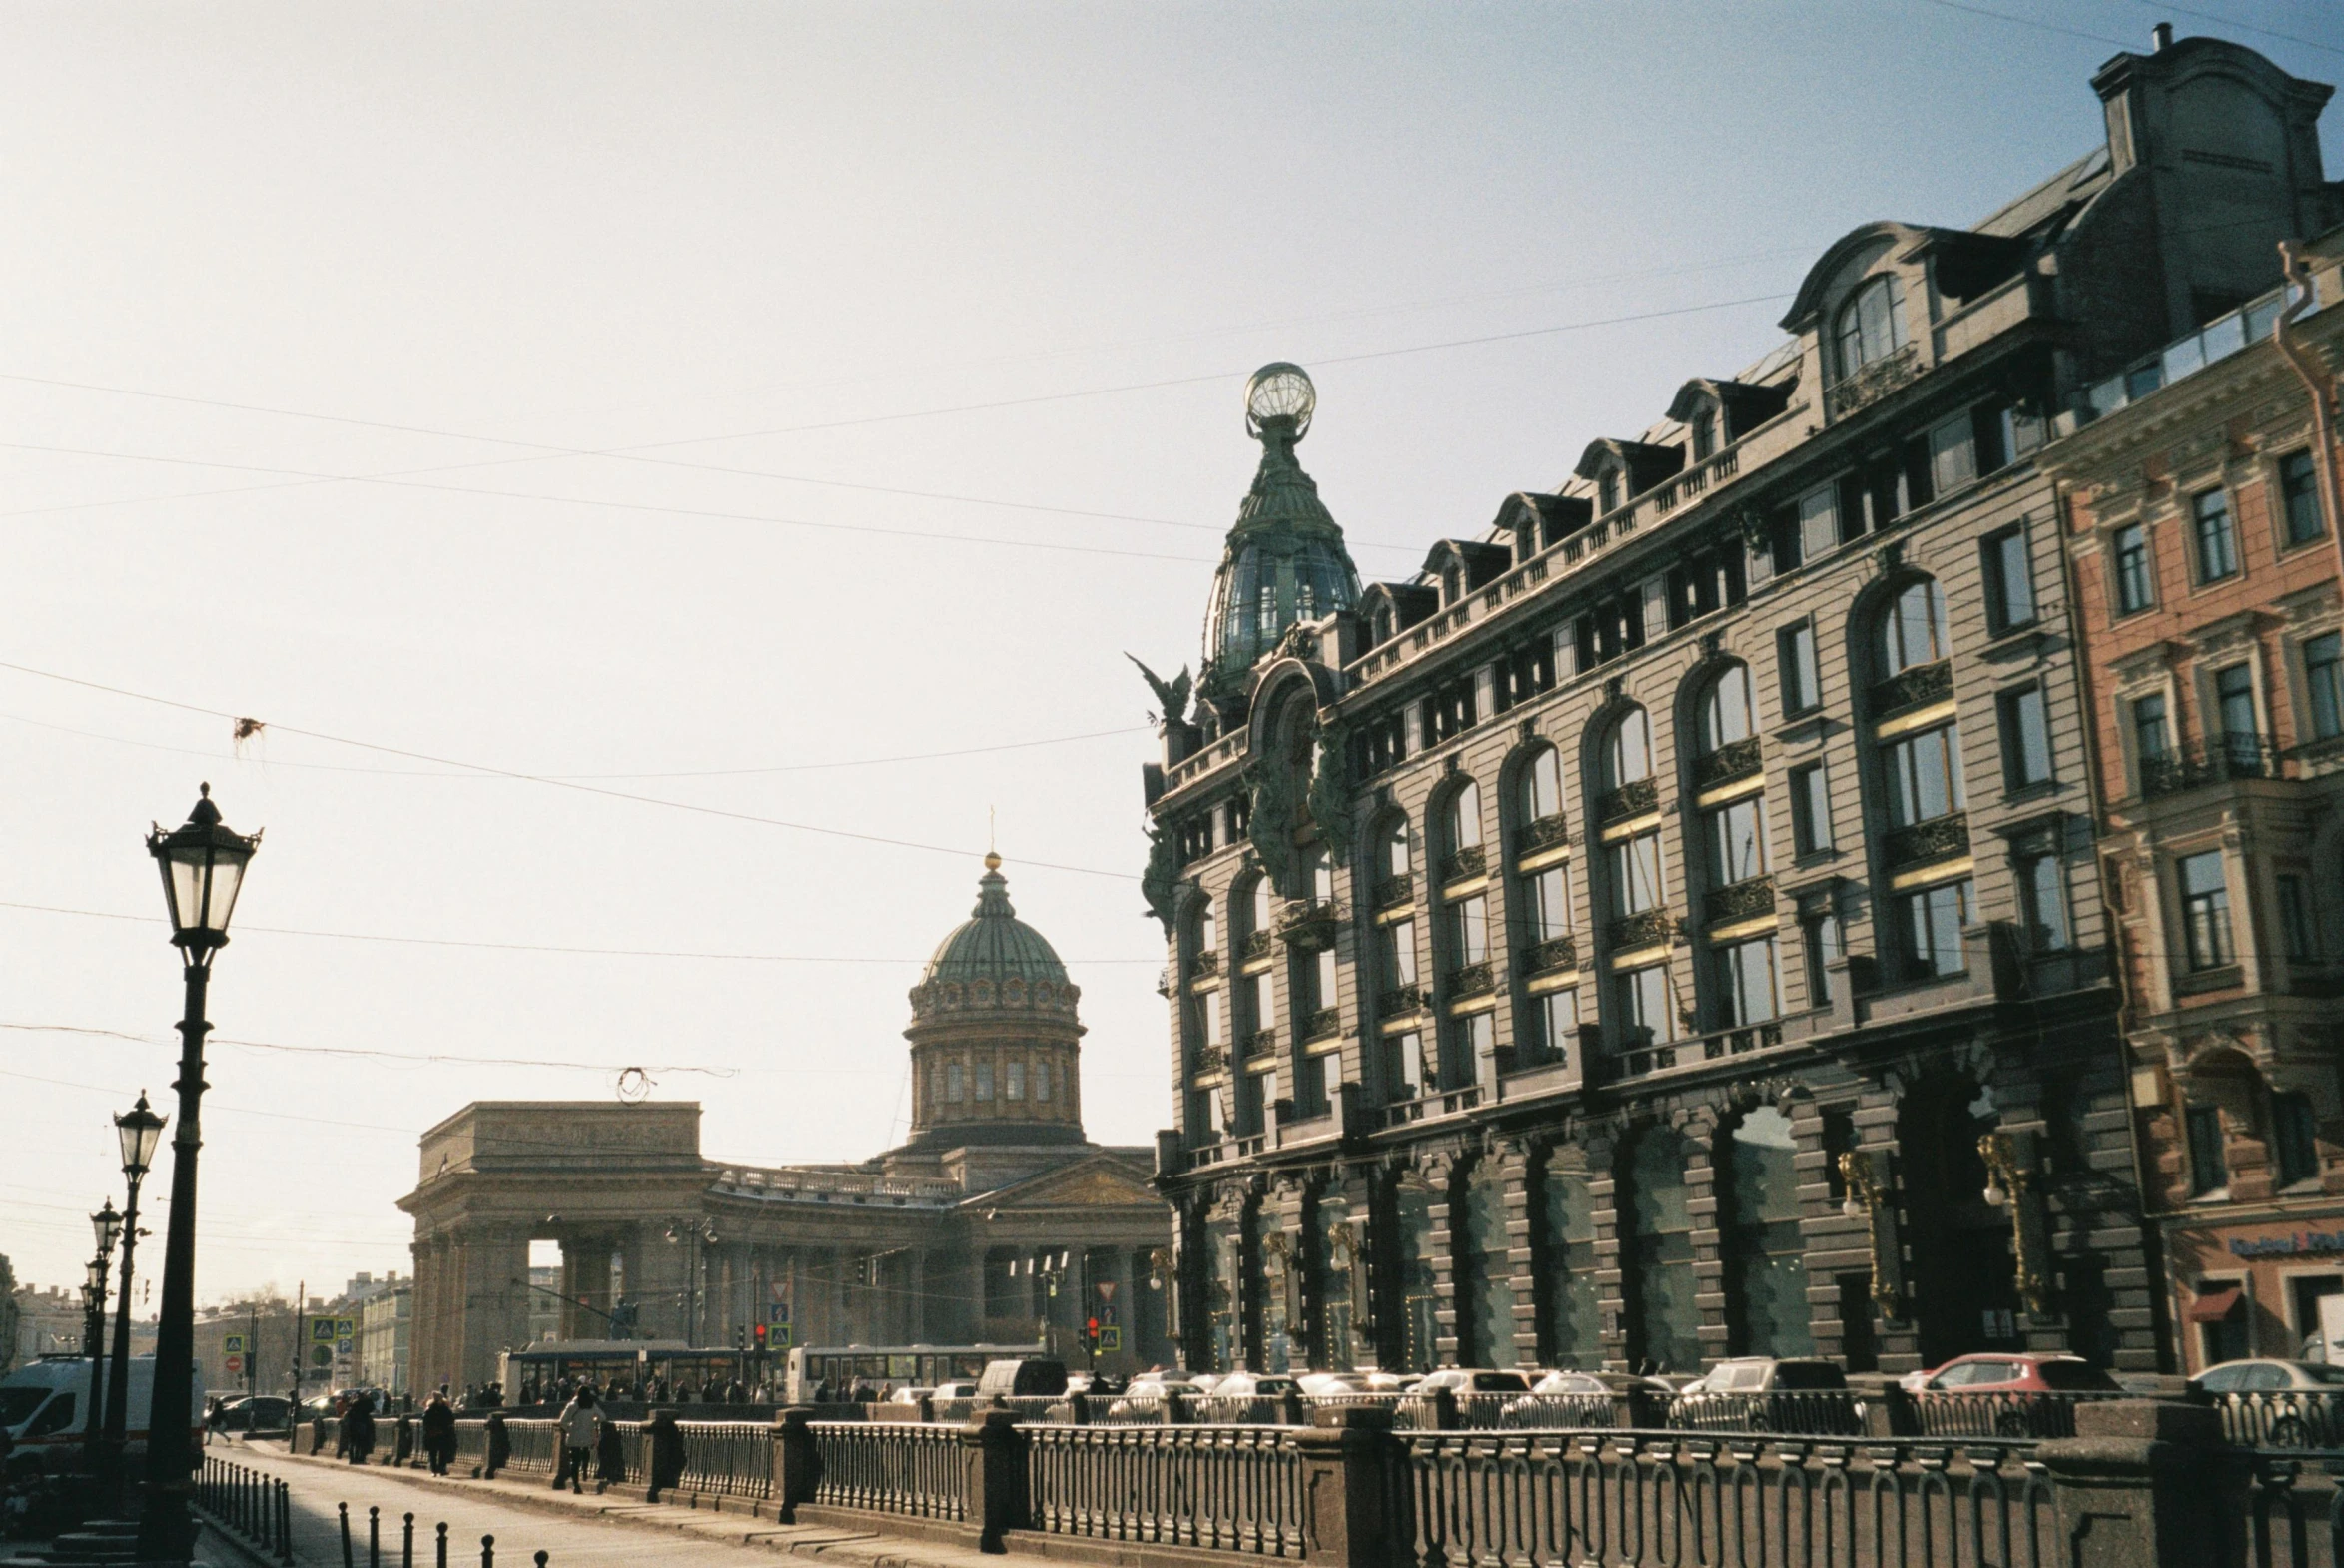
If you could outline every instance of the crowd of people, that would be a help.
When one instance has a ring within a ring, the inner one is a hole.
[[[501,1390],[491,1383],[451,1398],[445,1385],[426,1396],[418,1410],[411,1395],[400,1396],[396,1412],[383,1411],[392,1426],[391,1465],[407,1466],[421,1461],[434,1476],[450,1475],[457,1453],[457,1414],[485,1410],[483,1461],[471,1474],[490,1480],[511,1463],[512,1441],[504,1418]],[[625,1429],[591,1385],[549,1385],[543,1390],[528,1388],[524,1403],[549,1403],[557,1387],[563,1400],[556,1422],[561,1450],[552,1485],[580,1492],[590,1475],[598,1493],[630,1480]],[[376,1393],[356,1389],[337,1396],[332,1407],[337,1457],[359,1465],[371,1463],[380,1440]],[[672,1408],[653,1411],[647,1429],[648,1502],[680,1483],[688,1458],[685,1439]]]
[[[600,1383],[590,1378],[565,1377],[524,1381],[519,1391],[519,1404],[528,1406],[545,1405],[566,1406],[579,1392],[591,1392],[602,1402],[747,1404],[775,1402],[781,1391],[767,1383],[750,1384],[737,1378],[727,1381],[713,1379],[699,1385],[684,1377],[671,1384],[665,1377],[653,1375],[635,1382],[616,1376]]]

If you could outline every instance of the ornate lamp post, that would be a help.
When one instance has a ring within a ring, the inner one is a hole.
[[[86,1272],[86,1295],[89,1309],[87,1347],[91,1362],[89,1398],[85,1428],[85,1451],[92,1474],[97,1473],[102,1452],[102,1423],[99,1416],[105,1394],[104,1335],[107,1282],[111,1254],[121,1231],[122,1220],[107,1199],[101,1211],[90,1216],[97,1250]]]
[[[179,1103],[151,1410],[146,1503],[137,1540],[140,1560],[186,1562],[193,1556],[194,1534],[187,1510],[196,1458],[193,1441],[193,1295],[200,1099],[205,1088],[203,1042],[211,1026],[204,1015],[210,966],[218,950],[227,944],[229,920],[247,867],[261,835],[241,836],[226,828],[205,784],[186,824],[167,833],[157,824],[146,842],[160,869],[176,945],[182,953],[185,1000],[182,1053],[176,1087]]]
[[[137,1240],[141,1233],[138,1223],[139,1199],[144,1177],[150,1169],[166,1120],[152,1113],[143,1090],[134,1109],[115,1118],[127,1186],[127,1201],[123,1217],[120,1290],[111,1357],[111,1374],[104,1407],[105,1459],[110,1491],[119,1492],[121,1461],[126,1441],[128,1367],[131,1337],[133,1262]]]

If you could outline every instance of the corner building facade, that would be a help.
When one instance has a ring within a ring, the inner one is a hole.
[[[1833,245],[1802,281],[1779,349],[1735,376],[1692,378],[1651,427],[1590,442],[1561,485],[1507,495],[1490,525],[1436,543],[1411,579],[1355,588],[1336,525],[1293,455],[1315,408],[1300,371],[1271,366],[1247,390],[1263,464],[1224,553],[1196,685],[1163,681],[1165,759],[1145,772],[1154,839],[1146,888],[1166,932],[1177,1127],[1160,1136],[1157,1183],[1176,1207],[1182,1352],[1195,1367],[1698,1366],[1730,1354],[1823,1354],[1889,1373],[1986,1348],[2070,1348],[2125,1369],[2167,1363],[2167,1323],[2142,1222],[2092,805],[2087,727],[2046,449],[2073,427],[2081,390],[2278,282],[2276,242],[2332,223],[2340,197],[2318,168],[2315,120],[2328,94],[2229,44],[2191,39],[2099,70],[2108,141],[1969,229],[1870,223]]]

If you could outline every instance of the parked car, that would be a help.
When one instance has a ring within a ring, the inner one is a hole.
[[[2302,1360],[2247,1358],[2218,1364],[2189,1379],[2193,1386],[2213,1396],[2221,1414],[2226,1436],[2236,1443],[2273,1447],[2333,1447],[2344,1440],[2344,1366]]]
[[[1913,1392],[1938,1392],[1956,1390],[1972,1393],[2114,1392],[2121,1388],[2112,1375],[2073,1354],[1982,1352],[1957,1356],[1935,1369],[1908,1375],[1905,1384]]]
[[[1917,1416],[1924,1434],[1952,1436],[2060,1437],[2074,1435],[2074,1405],[2081,1399],[2123,1392],[2113,1375],[2075,1355],[2064,1353],[1979,1352],[1955,1357],[1933,1370],[1910,1374],[1902,1381],[1914,1397]]]
[[[902,1405],[917,1405],[922,1399],[935,1396],[932,1388],[910,1385],[906,1385],[895,1392],[887,1402]]]
[[[1157,1414],[1166,1393],[1173,1391],[1192,1397],[1201,1395],[1204,1389],[1186,1373],[1178,1371],[1148,1371],[1133,1376],[1123,1394],[1109,1408],[1110,1415],[1141,1417]]]
[[[1298,1380],[1291,1375],[1237,1371],[1226,1375],[1217,1382],[1212,1391],[1215,1398],[1278,1397],[1290,1391],[1299,1392]]]
[[[1053,1358],[1026,1356],[990,1361],[979,1378],[978,1397],[1062,1397],[1068,1389],[1068,1374],[1064,1362]]]
[[[1501,1415],[1506,1426],[1580,1427],[1613,1425],[1613,1385],[1596,1374],[1575,1370],[1553,1370],[1542,1373],[1531,1383],[1529,1394],[1507,1401]]]
[[[978,1393],[978,1383],[972,1380],[956,1380],[939,1383],[932,1391],[931,1397],[936,1400],[975,1399]]]
[[[1476,1393],[1527,1393],[1531,1391],[1530,1377],[1519,1370],[1440,1368],[1424,1376],[1410,1391],[1421,1396],[1445,1388],[1455,1394]]]
[[[1354,1373],[1314,1372],[1299,1375],[1296,1379],[1297,1385],[1305,1395],[1318,1398],[1352,1395],[1367,1391],[1364,1377]]]
[[[285,1397],[272,1395],[246,1395],[227,1400],[213,1429],[222,1432],[282,1431],[286,1426],[290,1404]]]
[[[1696,1382],[1673,1397],[1669,1404],[1669,1424],[1698,1430],[1809,1433],[1854,1436],[1862,1431],[1863,1408],[1849,1393],[1844,1369],[1829,1361],[1802,1358],[1740,1357],[1721,1361]]]

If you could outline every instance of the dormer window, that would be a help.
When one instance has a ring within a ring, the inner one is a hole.
[[[1444,604],[1452,604],[1457,603],[1462,594],[1462,579],[1459,570],[1453,566],[1442,571],[1443,597]]]
[[[1714,455],[1716,450],[1716,416],[1714,410],[1705,408],[1694,416],[1691,425],[1691,437],[1692,457],[1695,462],[1703,461]]]
[[[1379,606],[1374,613],[1372,625],[1373,642],[1379,644],[1390,641],[1395,630],[1393,612],[1388,606]]]
[[[1837,337],[1840,376],[1845,378],[1874,363],[1886,359],[1906,347],[1908,341],[1901,282],[1894,274],[1885,274],[1866,281],[1840,309]]]
[[[1613,468],[1605,468],[1598,478],[1599,502],[1599,513],[1608,514],[1617,509],[1620,502],[1619,472]]]

